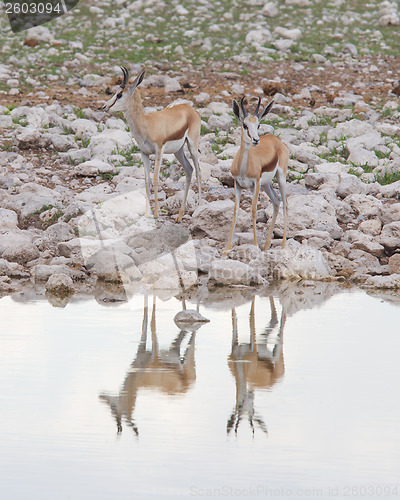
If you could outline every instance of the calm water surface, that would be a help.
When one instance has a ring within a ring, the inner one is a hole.
[[[0,340],[0,389],[1,411],[0,486],[2,500],[109,500],[242,497],[267,498],[400,498],[400,354],[399,307],[359,292],[345,292],[325,286],[322,290],[291,287],[252,298],[234,290],[229,300],[217,295],[199,304],[199,312],[211,322],[191,325],[174,322],[174,316],[184,308],[181,301],[135,295],[129,302],[107,307],[91,299],[75,299],[64,308],[54,308],[45,300],[6,297],[0,300],[1,327]],[[188,301],[185,307],[196,310],[197,303]]]

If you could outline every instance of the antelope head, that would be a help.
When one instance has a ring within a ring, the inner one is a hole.
[[[145,75],[145,68],[140,71],[139,75],[135,79],[131,86],[127,87],[127,85],[129,78],[129,71],[125,67],[121,67],[123,74],[123,80],[120,87],[117,91],[104,105],[102,109],[105,111],[125,111],[128,107],[128,102],[130,97],[134,94],[135,90],[138,86],[142,82]]]
[[[260,125],[260,121],[266,116],[271,109],[273,105],[274,101],[272,100],[263,111],[259,112],[261,100],[259,96],[257,105],[255,111],[253,115],[248,115],[248,114],[244,106],[244,102],[245,96],[243,96],[240,102],[240,107],[236,100],[233,100],[233,111],[239,120],[239,123],[241,123],[242,129],[242,134],[245,142],[253,146],[257,146],[260,141],[258,130]]]

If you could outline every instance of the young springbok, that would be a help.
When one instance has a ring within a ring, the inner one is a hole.
[[[231,173],[234,178],[235,200],[234,215],[229,239],[225,250],[225,254],[231,249],[240,203],[241,192],[242,188],[253,188],[252,215],[254,238],[254,244],[257,245],[256,221],[257,205],[260,187],[266,192],[273,204],[273,216],[264,248],[265,251],[270,246],[274,227],[279,210],[280,200],[271,183],[275,175],[277,179],[283,205],[284,217],[284,228],[282,244],[283,249],[286,241],[287,211],[286,178],[289,156],[289,151],[287,147],[280,139],[273,135],[266,135],[259,137],[258,131],[260,122],[272,108],[273,101],[259,114],[261,98],[259,98],[254,114],[249,116],[244,106],[244,96],[240,103],[240,108],[235,99],[233,103],[233,112],[238,118],[241,125],[241,140],[240,149],[236,154],[231,167]]]
[[[192,177],[193,168],[184,153],[184,146],[186,142],[194,164],[198,185],[199,205],[201,201],[201,186],[198,145],[200,136],[201,118],[197,111],[191,106],[185,103],[172,106],[159,111],[145,114],[143,110],[141,96],[138,87],[143,80],[145,73],[144,68],[135,79],[131,86],[127,87],[129,72],[125,67],[121,67],[124,77],[119,89],[103,107],[103,110],[122,111],[129,125],[131,133],[135,139],[141,152],[142,159],[145,169],[146,195],[147,199],[146,210],[146,216],[150,211],[150,189],[151,185],[150,172],[150,155],[155,153],[154,187],[155,201],[154,216],[158,218],[158,184],[159,172],[164,153],[173,153],[184,169],[186,177],[184,194],[177,221],[181,222]]]

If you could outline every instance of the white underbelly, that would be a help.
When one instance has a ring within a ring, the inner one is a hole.
[[[186,133],[182,139],[171,141],[166,142],[163,149],[164,153],[169,154],[170,154],[174,153],[178,151],[184,146],[186,139],[187,136]]]
[[[271,184],[272,181],[276,173],[278,166],[278,164],[277,164],[274,170],[270,172],[264,172],[261,177],[261,184]]]
[[[245,177],[243,177],[237,176],[239,177],[235,177],[236,182],[244,189],[254,188],[255,181],[256,180]]]
[[[163,154],[172,154],[180,150],[184,144],[186,140],[186,133],[183,138],[178,140],[166,142],[163,148]],[[138,146],[142,152],[148,155],[155,154],[156,152],[156,144],[150,141],[143,141],[137,140]]]

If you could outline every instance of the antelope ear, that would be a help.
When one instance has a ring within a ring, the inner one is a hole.
[[[267,106],[261,114],[260,113],[259,120],[261,121],[271,110],[273,106],[274,102],[274,100],[272,100]]]
[[[233,100],[232,106],[233,112],[238,119],[240,120],[240,110],[239,105],[236,100]]]
[[[144,67],[139,74],[135,79],[133,83],[129,89],[129,94],[132,95],[137,86],[141,84],[144,78],[146,71],[146,70]]]

